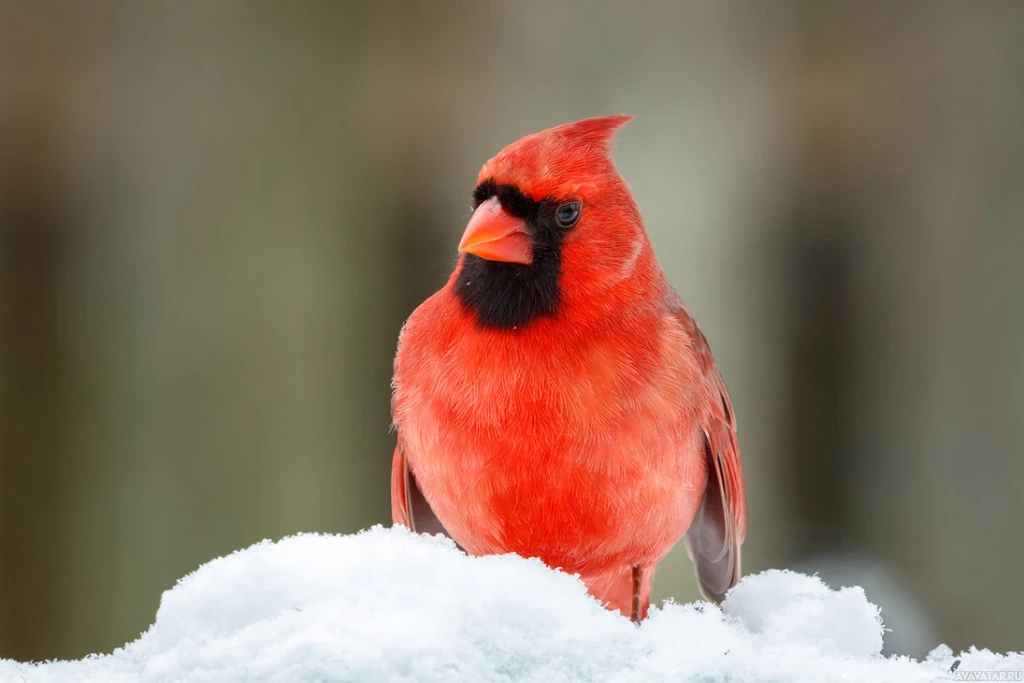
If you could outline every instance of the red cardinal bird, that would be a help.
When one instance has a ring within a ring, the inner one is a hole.
[[[740,548],[746,528],[745,494],[732,404],[704,337],[659,268],[631,192],[610,161],[609,140],[632,117],[611,115],[562,125],[519,139],[482,166],[474,193],[474,209],[458,248],[462,255],[447,284],[415,310],[400,333],[394,376],[393,418],[398,434],[392,477],[393,521],[421,532],[446,533],[471,555],[515,553],[580,576],[596,599],[638,622],[647,615],[654,567],[684,536],[704,595],[718,602],[740,577]]]

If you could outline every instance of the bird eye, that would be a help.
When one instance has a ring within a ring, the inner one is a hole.
[[[571,201],[562,204],[556,209],[555,216],[557,222],[560,227],[564,229],[571,228],[578,220],[581,213],[581,206],[579,202]]]

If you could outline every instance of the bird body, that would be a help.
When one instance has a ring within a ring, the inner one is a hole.
[[[718,599],[739,576],[739,545],[746,529],[743,487],[731,405],[704,338],[660,270],[629,191],[610,163],[606,141],[627,117],[603,117],[543,131],[513,144],[483,167],[475,195],[477,205],[464,236],[460,261],[446,286],[417,308],[402,330],[395,364],[393,416],[399,439],[393,464],[392,499],[394,520],[420,530],[444,531],[470,554],[516,553],[581,576],[594,597],[638,621],[646,614],[654,566],[686,535],[706,594]]]

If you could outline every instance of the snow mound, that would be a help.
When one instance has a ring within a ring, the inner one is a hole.
[[[591,599],[579,579],[515,556],[467,557],[445,538],[414,535],[402,528],[376,528],[351,536],[305,534],[259,544],[205,564],[164,594],[154,625],[137,640],[112,653],[76,661],[27,664],[0,659],[0,681],[23,683],[60,681],[118,683],[270,681],[638,681],[900,681],[954,680],[950,667],[959,658],[959,672],[1024,670],[1024,654],[1000,655],[974,649],[957,657],[942,645],[924,661],[881,657],[883,627],[879,612],[859,588],[830,589],[817,578],[785,571],[771,571],[745,578],[720,608],[706,603],[664,605],[639,627]]]

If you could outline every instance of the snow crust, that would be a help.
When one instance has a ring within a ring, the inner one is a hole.
[[[542,681],[549,683],[577,681],[790,681],[794,682],[984,680],[964,677],[964,672],[1013,672],[991,680],[1014,680],[1024,668],[1024,654],[1001,655],[974,649],[956,656],[948,647],[938,646],[925,661],[880,656],[884,631],[879,611],[857,586],[833,590],[816,577],[775,570],[744,578],[720,608],[706,603],[652,607],[650,618],[640,626],[602,608],[575,577],[546,568],[541,562],[512,556],[468,557],[444,538],[415,535],[402,528],[376,528],[352,536],[301,534],[275,542],[266,541],[205,564],[164,594],[153,626],[138,639],[108,655],[35,664],[0,660],[0,681],[21,683],[78,682],[115,683],[283,681]]]

